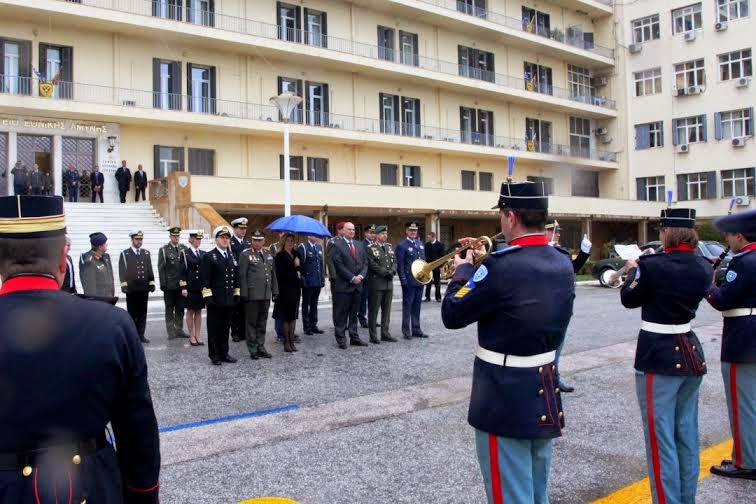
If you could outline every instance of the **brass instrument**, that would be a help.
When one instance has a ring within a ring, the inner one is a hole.
[[[429,263],[424,260],[420,259],[415,260],[411,266],[411,272],[414,278],[419,282],[423,284],[429,284],[433,278],[433,270],[440,267],[440,274],[442,279],[449,279],[454,275],[456,268],[454,264],[454,259],[455,255],[460,254],[469,249],[476,249],[482,246],[486,247],[486,253],[474,258],[473,264],[477,267],[493,250],[495,240],[503,234],[499,233],[492,237],[482,236],[434,261]]]
[[[606,281],[606,285],[611,288],[617,288],[621,286],[624,282],[624,277],[627,271],[627,266],[623,266],[623,267],[616,271],[612,273]],[[642,255],[646,255],[654,253],[654,249],[648,248],[643,251]]]

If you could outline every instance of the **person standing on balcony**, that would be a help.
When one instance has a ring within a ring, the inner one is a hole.
[[[148,180],[146,172],[144,172],[143,167],[140,163],[138,166],[138,171],[134,175],[135,197],[135,202],[139,201],[140,193],[143,201],[146,201],[145,192],[147,185],[147,180]]]
[[[26,167],[22,165],[21,161],[17,161],[14,167],[11,171],[11,173],[14,177],[13,182],[15,195],[27,195],[30,191],[29,173]]]
[[[68,202],[78,202],[79,187],[80,181],[80,174],[75,168],[73,164],[69,164],[68,169],[64,176],[64,181],[66,186],[68,198]]]
[[[118,168],[115,174],[119,190],[120,197],[120,201],[122,204],[126,202],[126,193],[129,191],[132,179],[132,175],[130,170],[127,165],[127,161],[123,159],[121,167]]]
[[[95,165],[94,169],[90,175],[91,189],[91,200],[94,204],[99,196],[100,203],[104,203],[103,198],[104,176],[100,171],[99,166]]]

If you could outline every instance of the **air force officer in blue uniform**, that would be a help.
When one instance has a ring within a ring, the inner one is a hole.
[[[397,265],[397,272],[400,280],[402,291],[402,332],[405,339],[418,338],[427,338],[420,326],[420,315],[424,285],[414,278],[411,271],[412,263],[418,259],[425,260],[425,250],[422,240],[417,239],[418,227],[417,222],[410,222],[405,225],[406,238],[398,243],[395,249]]]
[[[324,332],[318,328],[318,302],[320,293],[325,284],[323,248],[316,236],[308,236],[306,242],[300,244],[298,248],[303,261],[302,272],[302,306],[303,330],[306,335],[319,334]]]

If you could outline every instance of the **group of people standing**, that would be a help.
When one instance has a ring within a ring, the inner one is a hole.
[[[53,180],[49,173],[40,171],[38,163],[33,164],[31,169],[21,163],[21,161],[17,161],[12,169],[14,193],[16,195],[51,195],[53,191]]]

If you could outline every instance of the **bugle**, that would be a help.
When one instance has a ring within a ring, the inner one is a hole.
[[[456,269],[454,265],[454,255],[461,254],[469,249],[475,250],[486,246],[485,253],[475,257],[474,262],[475,266],[479,265],[493,250],[496,241],[503,233],[499,233],[492,237],[482,236],[459,248],[429,263],[421,259],[416,259],[411,266],[411,272],[414,278],[422,284],[429,284],[433,278],[433,271],[437,268],[441,268],[441,278],[448,279],[452,277]]]

